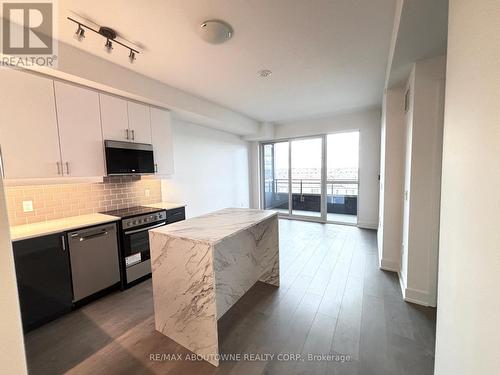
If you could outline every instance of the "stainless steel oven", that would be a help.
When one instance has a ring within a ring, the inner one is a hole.
[[[148,230],[166,225],[167,221],[167,216],[166,211],[160,211],[143,215],[128,218],[121,220],[121,241],[122,263],[123,270],[122,277],[122,283],[125,288],[131,283],[135,281],[151,274],[150,249]]]

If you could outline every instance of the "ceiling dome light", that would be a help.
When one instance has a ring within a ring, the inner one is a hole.
[[[233,33],[232,27],[228,24],[222,21],[216,20],[209,20],[204,22],[200,26],[200,37],[207,42],[211,44],[220,44],[228,40],[232,37]]]
[[[258,75],[261,77],[266,78],[271,76],[272,75],[272,71],[267,69],[262,70],[258,71]]]

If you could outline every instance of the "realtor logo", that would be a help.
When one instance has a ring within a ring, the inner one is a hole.
[[[2,65],[29,66],[55,66],[54,61],[56,58],[57,42],[54,36],[55,25],[56,19],[54,14],[55,6],[54,1],[42,1],[32,0],[32,2],[11,1],[2,1],[2,35],[1,39],[2,43],[2,53],[10,56],[2,58]]]

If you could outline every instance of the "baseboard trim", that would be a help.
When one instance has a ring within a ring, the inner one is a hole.
[[[376,223],[362,222],[358,221],[357,226],[357,227],[365,229],[374,229],[374,230],[378,229],[378,224]]]
[[[428,307],[433,305],[429,303],[429,293],[425,291],[406,287],[403,286],[403,282],[400,276],[400,284],[402,289],[403,299],[407,302],[416,304]]]
[[[396,272],[397,274],[400,270],[400,267],[399,262],[389,260],[382,258],[379,262],[379,268],[386,271]]]

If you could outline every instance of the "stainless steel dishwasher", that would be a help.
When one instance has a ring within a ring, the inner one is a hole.
[[[68,233],[68,238],[72,277],[73,293],[73,301],[76,302],[91,295],[115,284],[120,281],[119,257],[118,251],[117,228],[115,223],[112,223],[84,229]]]

